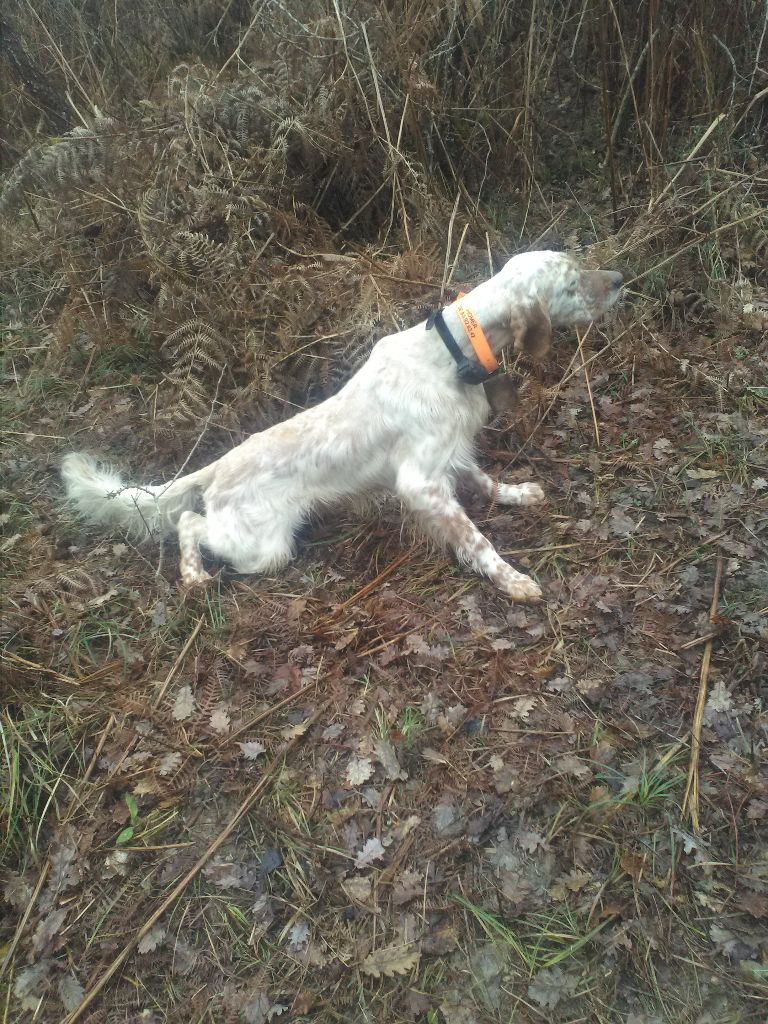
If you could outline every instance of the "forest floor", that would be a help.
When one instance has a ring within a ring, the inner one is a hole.
[[[2,1020],[55,1021],[74,1011],[87,1021],[404,1022],[755,1022],[764,1019],[768,981],[765,754],[768,603],[765,391],[754,385],[766,356],[764,339],[699,302],[643,318],[628,303],[614,323],[591,328],[580,358],[573,337],[563,336],[541,374],[547,399],[528,395],[513,423],[489,428],[481,439],[482,464],[505,481],[538,480],[549,495],[545,509],[510,511],[467,499],[472,516],[503,554],[542,582],[545,603],[517,607],[445,556],[402,534],[397,508],[323,516],[306,531],[297,562],[274,578],[219,577],[204,593],[179,590],[175,550],[140,549],[77,524],[63,508],[56,464],[66,450],[85,447],[108,453],[135,479],[174,474],[179,464],[152,451],[150,416],[138,382],[115,385],[93,364],[78,381],[46,376],[35,362],[16,372],[12,326],[3,383],[3,756],[9,784],[4,843],[6,909],[0,939],[9,974]],[[193,457],[199,466],[231,442],[209,431]],[[705,696],[699,758],[690,745],[700,684]]]

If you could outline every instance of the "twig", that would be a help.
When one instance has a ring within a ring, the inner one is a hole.
[[[9,651],[0,650],[0,661],[5,660],[18,667],[20,671],[28,671],[35,672],[50,676],[57,681],[76,687],[88,686],[109,676],[116,670],[124,667],[122,661],[116,660],[109,662],[90,674],[79,679],[75,678],[34,662],[29,661]]]
[[[648,207],[649,214],[661,201],[673,186],[687,166],[688,162],[692,160],[712,133],[719,125],[727,115],[724,112],[717,115],[705,132],[681,163],[679,169],[657,197],[651,197]]]
[[[318,682],[316,678],[314,681],[306,685],[277,703],[271,706],[256,716],[234,732],[229,734],[222,740],[217,749],[220,750],[227,746],[238,736],[248,731],[258,724],[311,691],[317,688]]]
[[[170,683],[173,679],[182,664],[201,629],[204,621],[204,616],[201,616],[173,665],[162,684],[161,687],[152,704],[153,708],[157,707],[162,699]]]
[[[584,356],[583,347],[583,343],[586,337],[586,332],[582,337],[582,332],[577,328],[576,332],[578,340],[578,351],[580,355],[590,402],[593,420],[597,448],[601,448],[601,444],[598,423],[594,403],[590,380]]]
[[[315,623],[315,627],[329,623],[334,620],[351,605],[372,591],[397,568],[412,557],[413,551],[407,551],[396,559],[373,579],[345,601]]]
[[[703,717],[707,695],[707,688],[713,642],[711,637],[706,641],[701,664],[698,696],[691,731],[691,751],[687,783],[682,807],[683,812],[690,815],[693,831],[699,832],[699,766]],[[709,617],[711,623],[715,622],[723,573],[724,560],[722,555],[718,555]]]
[[[272,780],[277,769],[291,750],[295,747],[301,737],[295,737],[285,743],[278,754],[273,759],[269,768],[248,794],[225,827],[192,867],[127,943],[94,985],[87,992],[77,1008],[65,1017],[61,1024],[75,1024],[111,979],[125,962],[141,940],[179,897],[216,852],[226,841]],[[314,723],[325,708],[325,703],[310,717],[309,724]]]
[[[460,193],[457,192],[455,202],[449,222],[444,265],[444,269],[442,278],[440,298],[441,304],[444,300],[444,294],[448,277],[449,266],[452,242],[453,230],[460,200]]]
[[[765,210],[761,208],[741,218],[736,219],[700,234],[693,240],[684,244],[669,256],[644,271],[624,284],[628,288],[640,281],[660,268],[675,260],[684,252],[731,228],[736,227],[760,217],[765,217]]]

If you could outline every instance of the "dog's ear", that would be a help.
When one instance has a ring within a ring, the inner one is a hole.
[[[552,331],[550,319],[546,309],[540,301],[536,301],[533,305],[515,308],[510,319],[510,324],[514,337],[514,350],[525,354],[532,359],[541,361],[551,347]]]

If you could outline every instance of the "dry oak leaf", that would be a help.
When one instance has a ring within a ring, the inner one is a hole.
[[[174,701],[172,712],[173,718],[177,721],[182,721],[188,719],[194,712],[196,708],[196,702],[190,685],[184,685],[179,690]]]
[[[353,877],[343,880],[341,884],[342,888],[348,897],[353,900],[359,902],[363,902],[370,896],[372,889],[372,883],[370,878],[365,877],[353,876]]]
[[[299,738],[306,733],[311,723],[311,718],[308,718],[297,724],[289,726],[281,730],[281,736],[284,740],[289,741]]]
[[[257,741],[248,741],[237,743],[241,750],[242,756],[249,760],[254,760],[266,751],[266,749],[264,745]]]
[[[170,752],[161,758],[158,764],[157,771],[161,776],[168,776],[174,773],[180,766],[183,760],[181,752]]]
[[[361,785],[367,781],[374,773],[373,765],[370,759],[365,757],[353,757],[348,764],[346,771],[346,778],[348,783],[353,787]]]
[[[421,953],[410,945],[395,944],[377,949],[367,956],[360,966],[361,971],[378,979],[383,975],[391,977],[397,974],[406,974],[418,965]]]
[[[216,732],[221,733],[225,733],[229,730],[230,722],[230,717],[227,711],[224,707],[218,707],[211,715],[209,723],[210,728]]]
[[[162,942],[166,935],[166,931],[162,926],[156,925],[145,935],[144,935],[138,944],[138,953],[143,954],[155,951]]]
[[[85,994],[85,990],[78,980],[72,974],[67,974],[62,976],[58,983],[58,988],[59,996],[67,1013],[71,1013],[79,1007]]]
[[[379,859],[384,856],[385,850],[380,840],[376,836],[367,840],[360,852],[356,855],[355,866],[358,870],[370,866],[373,861]]]
[[[400,766],[394,746],[388,739],[382,737],[375,740],[374,747],[376,755],[383,768],[388,779],[392,781],[401,780],[406,780],[409,774]]]

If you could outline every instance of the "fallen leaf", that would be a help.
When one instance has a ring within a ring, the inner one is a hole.
[[[563,997],[571,994],[577,989],[577,979],[568,976],[557,966],[549,968],[545,968],[539,971],[528,986],[528,995],[536,1004],[545,1009],[551,1009],[557,1006]]]
[[[257,741],[248,741],[246,742],[239,742],[238,745],[241,748],[242,756],[249,760],[254,760],[267,751],[264,745]]]
[[[307,718],[299,723],[285,728],[281,730],[281,735],[284,740],[289,741],[296,739],[304,735],[307,731],[311,723],[311,719]]]
[[[433,820],[436,833],[440,835],[444,835],[452,830],[457,817],[456,809],[453,803],[446,800],[438,803],[433,810]]]
[[[626,513],[625,509],[621,507],[615,507],[611,510],[610,517],[610,527],[611,531],[615,536],[622,537],[629,537],[634,533],[638,526]]]
[[[296,922],[290,931],[289,948],[294,952],[298,952],[307,946],[310,936],[310,930],[308,925],[305,921],[301,920]]]
[[[230,722],[230,717],[228,711],[223,707],[219,707],[213,711],[210,718],[209,725],[212,730],[218,733],[225,733],[229,730]]]
[[[620,868],[633,879],[635,883],[639,883],[644,871],[646,860],[645,856],[639,855],[628,850],[624,850],[620,858]]]
[[[372,862],[379,859],[384,856],[385,850],[381,842],[378,838],[374,837],[367,840],[362,849],[357,855],[355,865],[358,870],[370,866]]]
[[[393,901],[396,906],[400,906],[414,898],[422,896],[424,889],[424,876],[419,872],[409,869],[404,869],[395,880],[393,887],[392,895]]]
[[[210,883],[223,890],[243,886],[243,872],[239,864],[217,859],[207,865],[203,870],[203,874]]]
[[[447,765],[449,762],[442,754],[430,747],[424,747],[421,751],[421,755],[424,759],[437,764]]]
[[[54,942],[67,916],[67,911],[64,907],[52,911],[40,921],[35,930],[32,940],[32,953],[36,957],[42,953],[45,954],[55,951],[59,944]]]
[[[383,975],[391,977],[397,974],[405,974],[412,970],[419,962],[420,952],[410,945],[397,944],[377,949],[367,956],[360,966],[361,971],[378,979]]]
[[[374,749],[388,779],[392,781],[401,780],[406,780],[409,776],[400,766],[394,747],[388,739],[382,737],[374,741]]]
[[[374,773],[374,768],[370,759],[366,757],[353,757],[348,764],[345,774],[346,779],[350,786],[355,787],[359,786],[366,782]]]
[[[706,705],[706,711],[712,713],[724,713],[732,710],[732,700],[730,695],[723,680],[717,680],[713,685],[708,699]]]
[[[155,925],[150,930],[140,941],[137,948],[140,954],[146,954],[154,951],[160,946],[164,939],[167,931],[160,925]]]
[[[748,803],[746,810],[746,817],[750,820],[758,820],[764,818],[768,813],[768,801],[766,801],[755,798]]]
[[[183,721],[190,717],[194,712],[196,708],[196,701],[192,692],[191,686],[185,685],[179,689],[175,699],[172,712],[173,718],[177,721]]]
[[[513,641],[505,638],[499,638],[492,641],[491,646],[493,650],[498,652],[513,649],[517,646]]]
[[[157,768],[158,775],[167,776],[175,772],[180,766],[182,762],[182,754],[178,752],[170,752],[162,757],[159,762]]]
[[[265,994],[260,992],[250,997],[246,1003],[242,1006],[241,1014],[246,1024],[267,1024],[268,1020],[268,1016],[271,1006],[271,1001]]]
[[[558,758],[555,763],[555,766],[558,771],[564,774],[572,775],[580,779],[587,779],[592,777],[592,772],[585,761],[571,754],[566,754]]]
[[[371,878],[358,876],[354,876],[341,882],[342,888],[349,898],[358,902],[365,902],[371,894],[372,888]]]
[[[44,958],[39,962],[20,969],[15,977],[13,991],[16,998],[20,1001],[22,1008],[34,1014],[38,1014],[40,1001],[44,994],[47,986],[47,981],[52,961]]]
[[[67,1013],[71,1013],[79,1007],[85,994],[85,990],[78,980],[72,974],[66,974],[59,980],[58,987],[59,996]]]
[[[522,696],[516,699],[507,713],[510,718],[526,721],[531,711],[537,706],[537,697]]]
[[[338,739],[344,731],[345,726],[340,723],[334,723],[324,729],[321,735],[321,739],[328,742]]]
[[[77,862],[78,848],[75,836],[70,827],[53,839],[50,860],[49,887],[54,892],[66,889],[78,883],[81,878],[80,866]]]
[[[547,843],[543,835],[532,830],[520,829],[515,833],[514,838],[517,844],[524,850],[529,853],[535,853],[538,848],[547,849]]]

